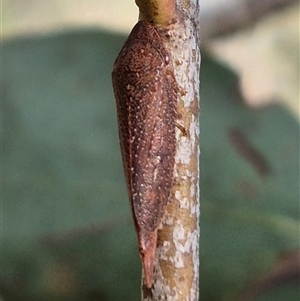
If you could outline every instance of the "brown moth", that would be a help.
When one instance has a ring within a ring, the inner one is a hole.
[[[171,55],[165,47],[159,34],[151,23],[144,21],[139,21],[132,30],[114,64],[112,75],[113,88],[116,100],[120,142],[123,164],[132,211],[139,242],[139,249],[144,271],[145,283],[148,288],[152,287],[153,270],[157,237],[157,230],[163,216],[165,207],[169,197],[172,186],[176,142],[175,133],[175,121],[177,113],[177,95],[178,89],[170,59]]]

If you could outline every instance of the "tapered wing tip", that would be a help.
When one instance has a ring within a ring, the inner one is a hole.
[[[153,277],[154,259],[154,255],[152,259],[152,257],[151,254],[146,253],[143,258],[142,260],[144,272],[144,277],[145,285],[148,287],[146,288],[150,288],[152,287]],[[151,256],[148,256],[149,255]]]
[[[146,232],[142,231],[139,236],[140,254],[144,272],[144,281],[147,288],[151,288],[152,286],[153,280],[154,264],[156,247],[157,239],[157,231],[151,232]]]

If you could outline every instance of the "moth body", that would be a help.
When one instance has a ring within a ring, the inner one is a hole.
[[[115,62],[112,75],[113,87],[116,100],[120,142],[123,164],[132,211],[139,242],[139,250],[143,265],[146,285],[151,288],[157,237],[157,230],[164,213],[164,209],[169,197],[172,186],[176,142],[175,133],[175,123],[177,112],[177,85],[171,63],[171,57],[155,27],[151,23],[144,21],[139,21],[132,30]]]

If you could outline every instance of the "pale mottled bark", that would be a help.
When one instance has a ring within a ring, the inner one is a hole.
[[[159,229],[154,272],[153,286],[150,291],[143,286],[142,295],[142,300],[146,301],[154,300],[195,301],[199,299],[199,219],[199,139],[199,75],[200,71],[199,8],[199,0],[182,1],[176,0],[176,7],[175,24],[171,19],[168,26],[168,17],[158,16],[157,20],[164,20],[163,25],[154,22],[160,32],[166,46],[171,51],[175,76],[179,86],[178,107],[178,121],[179,127],[176,131],[177,147],[174,171],[174,181],[173,188],[164,217]],[[150,19],[141,13],[141,19]],[[155,1],[151,0],[151,5],[155,5]],[[139,0],[139,4],[146,1]]]

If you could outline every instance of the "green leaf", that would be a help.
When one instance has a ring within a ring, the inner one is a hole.
[[[233,300],[235,296],[270,268],[277,257],[287,250],[299,247],[299,139],[299,123],[282,106],[274,105],[258,110],[247,107],[238,94],[238,80],[234,74],[209,58],[204,57],[201,69],[201,163],[201,256],[201,297],[205,300]]]
[[[3,129],[2,188],[2,296],[5,301],[16,300],[139,300],[140,288],[140,265],[135,234],[125,185],[119,148],[115,105],[110,78],[113,62],[126,37],[100,31],[90,31],[8,41],[3,44],[2,89]],[[203,54],[201,73],[201,299],[206,300],[231,300],[272,267],[283,252],[299,247],[299,123],[282,107],[276,105],[259,110],[250,109],[242,102],[237,91],[237,77],[225,67]],[[285,291],[288,297],[295,290],[287,288]],[[262,295],[260,301],[270,300],[267,295]]]

